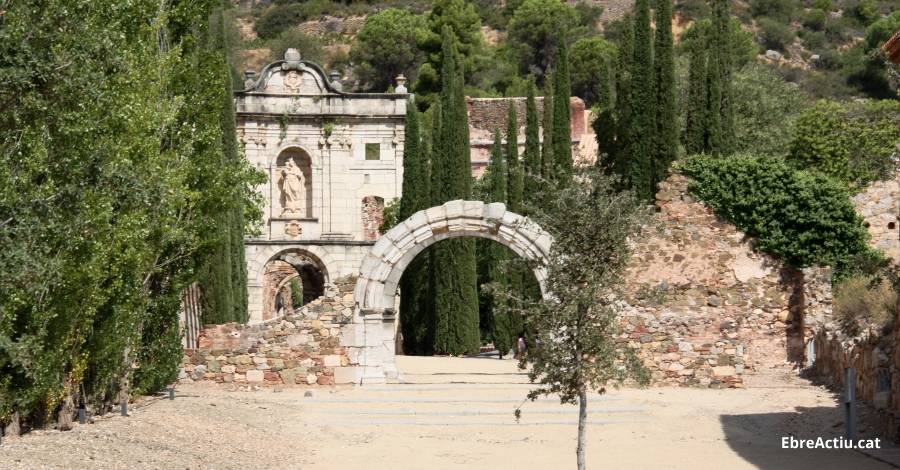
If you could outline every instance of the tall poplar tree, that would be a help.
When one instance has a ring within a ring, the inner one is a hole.
[[[657,0],[656,19],[656,28],[654,46],[654,67],[656,123],[652,189],[654,194],[659,182],[666,178],[669,166],[677,158],[678,133],[677,114],[675,98],[675,87],[673,49],[673,40],[671,23],[672,17],[672,0]]]
[[[450,239],[435,245],[431,272],[434,277],[434,290],[435,330],[434,348],[437,353],[457,355],[477,352],[480,346],[479,319],[474,239]],[[442,124],[438,138],[440,150],[434,152],[434,164],[432,168],[438,186],[436,193],[439,203],[457,199],[471,199],[471,172],[468,124],[461,69],[458,60],[453,32],[449,26],[445,25],[442,32],[442,66],[440,99],[442,115]]]
[[[650,200],[653,196],[652,186],[655,124],[655,102],[654,97],[652,44],[649,0],[637,0],[635,6],[634,39],[634,59],[631,77],[632,94],[632,108],[630,138],[628,180],[631,187],[640,198]]]
[[[553,108],[552,132],[553,138],[553,155],[555,163],[554,178],[558,182],[566,182],[571,178],[573,170],[571,143],[571,119],[570,100],[571,90],[566,33],[559,33],[555,61],[555,70],[553,76],[553,95],[554,99]]]
[[[507,182],[507,197],[509,209],[515,212],[520,212],[522,208],[523,196],[523,175],[522,166],[518,156],[518,125],[516,107],[514,100],[510,100],[508,110],[506,140],[506,165],[508,169]]]
[[[705,43],[705,38],[699,38],[691,43],[688,81],[689,85],[684,140],[685,150],[688,155],[703,153],[706,149],[706,136],[708,128],[707,79],[707,55]]]
[[[526,200],[533,204],[535,196],[539,193],[540,189],[541,164],[540,145],[540,125],[535,96],[535,85],[532,77],[529,81],[526,102],[526,112],[525,147],[523,155],[524,176],[523,187],[523,194]]]
[[[433,318],[427,283],[421,281],[427,278],[429,264],[427,255],[416,257],[405,270],[401,279],[400,320],[404,352],[408,354],[426,354],[431,346],[427,339]],[[403,161],[403,189],[397,220],[405,220],[416,212],[430,207],[431,198],[428,165],[422,143],[420,127],[420,117],[413,102],[409,102],[407,107]]]

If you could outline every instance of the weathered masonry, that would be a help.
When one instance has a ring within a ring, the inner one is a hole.
[[[398,80],[397,94],[343,93],[338,74],[327,75],[318,65],[301,59],[298,50],[288,49],[284,59],[268,64],[258,75],[248,71],[245,90],[235,93],[238,138],[244,143],[248,161],[268,175],[267,181],[257,189],[264,199],[264,215],[260,236],[246,240],[250,324],[285,315],[292,307],[322,296],[326,287],[339,277],[356,274],[363,259],[377,238],[384,204],[401,195],[404,119],[408,98],[402,79]],[[291,299],[292,293],[290,285],[302,287],[302,299]]]
[[[398,282],[403,271],[411,260],[429,246],[445,239],[460,237],[478,237],[490,239],[505,245],[523,257],[539,260],[548,257],[552,239],[549,234],[523,216],[507,211],[504,204],[456,200],[416,213],[384,234],[365,257],[358,272],[359,276],[351,294],[352,277],[336,279],[334,286],[329,285],[321,298],[279,317],[251,325],[214,325],[202,331],[198,350],[189,352],[181,380],[209,379],[223,382],[285,384],[383,383],[399,376],[395,363],[395,337],[397,322],[395,303]],[[545,272],[535,271],[536,278],[543,284]]]

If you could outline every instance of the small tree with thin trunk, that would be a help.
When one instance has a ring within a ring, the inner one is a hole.
[[[555,238],[547,260],[530,262],[531,267],[545,269],[547,295],[540,301],[522,298],[514,291],[507,291],[508,301],[497,307],[515,309],[524,316],[529,331],[534,333],[537,345],[520,363],[520,368],[530,366],[529,379],[538,386],[527,394],[530,401],[545,395],[557,395],[563,404],[579,404],[577,460],[579,470],[585,469],[585,445],[587,418],[587,402],[590,391],[605,393],[605,386],[631,381],[640,385],[648,383],[648,375],[633,350],[617,341],[619,326],[617,299],[621,298],[624,268],[629,255],[628,241],[646,218],[647,213],[633,192],[618,192],[615,179],[604,174],[598,167],[580,169],[570,184],[557,186],[541,195],[542,204],[532,212],[534,220]]]

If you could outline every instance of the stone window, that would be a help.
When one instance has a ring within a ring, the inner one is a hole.
[[[377,196],[365,196],[362,201],[362,212],[363,234],[363,239],[367,241],[373,241],[377,240],[380,234],[379,230],[384,220],[384,199]]]
[[[365,160],[380,160],[380,143],[365,143]]]

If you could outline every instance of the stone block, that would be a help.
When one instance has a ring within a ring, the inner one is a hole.
[[[309,341],[309,335],[305,334],[293,334],[295,335],[290,335],[286,337],[286,342],[289,347],[293,348],[299,346],[306,345]]]
[[[502,220],[503,215],[506,211],[506,207],[504,203],[494,203],[486,204],[483,208],[483,217],[487,219]]]
[[[228,364],[230,365],[225,365],[221,367],[221,372],[225,373],[226,374],[231,374],[235,373],[236,369],[237,368],[233,365]]]
[[[339,384],[359,383],[363,371],[357,367],[339,367],[334,369],[334,383]]]
[[[246,378],[247,382],[263,382],[265,376],[263,370],[248,370],[246,374]]]
[[[717,366],[713,368],[713,375],[717,377],[725,377],[732,376],[736,375],[735,367],[731,366]]]
[[[341,364],[341,355],[327,355],[323,357],[323,363],[325,367],[339,367]]]

